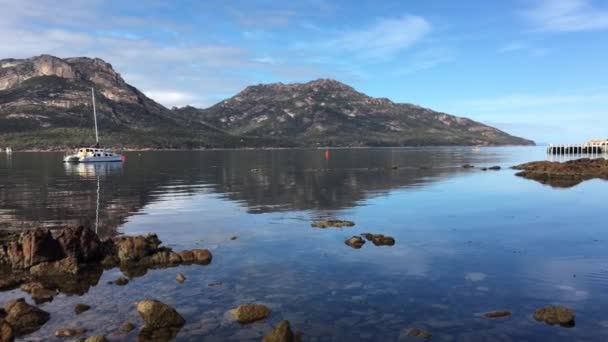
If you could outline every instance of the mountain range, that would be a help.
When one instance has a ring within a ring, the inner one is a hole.
[[[305,83],[290,84],[276,83],[250,86],[234,96],[208,108],[202,109],[189,106],[169,109],[159,104],[125,81],[109,63],[97,58],[80,57],[63,59],[48,54],[26,59],[0,59],[0,144],[18,149],[59,149],[94,144],[91,87],[95,92],[102,145],[121,148],[300,147],[331,146],[355,147],[364,146],[482,145],[533,145],[532,141],[510,135],[497,129],[469,119],[438,112],[415,105],[396,103],[384,98],[372,98],[336,80],[320,79]]]

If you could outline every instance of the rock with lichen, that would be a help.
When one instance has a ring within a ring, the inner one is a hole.
[[[143,300],[136,304],[137,311],[146,324],[147,327],[152,329],[174,327],[182,327],[185,323],[184,318],[173,308],[157,300]]]
[[[570,309],[563,306],[548,306],[535,310],[534,316],[535,320],[544,322],[551,325],[555,325],[558,324],[564,326],[570,326],[574,325],[575,315],[574,311],[570,310]]]
[[[345,244],[355,249],[359,249],[365,244],[365,240],[359,236],[354,236],[350,238],[346,240],[345,239]]]
[[[50,318],[50,314],[40,309],[25,302],[26,301],[22,298],[10,301],[5,306],[6,317],[4,319],[12,328],[15,336],[19,336],[31,333],[40,329]]]
[[[291,329],[289,321],[283,320],[271,331],[263,338],[263,342],[292,342],[301,341],[298,335],[293,333]]]
[[[240,323],[250,323],[258,321],[266,318],[270,313],[270,309],[264,305],[258,304],[243,304],[236,308],[229,311],[232,316]]]

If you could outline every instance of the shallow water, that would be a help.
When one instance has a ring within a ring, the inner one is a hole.
[[[24,339],[52,341],[56,328],[83,327],[114,340],[134,340],[138,333],[116,334],[121,323],[128,320],[142,326],[133,302],[153,297],[174,306],[188,321],[177,340],[257,340],[284,318],[309,341],[400,340],[412,326],[430,331],[434,341],[599,341],[608,339],[608,231],[606,227],[608,181],[592,180],[567,189],[557,189],[515,176],[509,167],[519,163],[547,158],[543,148],[482,148],[479,152],[468,148],[330,150],[327,157],[324,150],[273,150],[127,153],[125,165],[62,165],[60,153],[14,153],[10,158],[0,154],[0,225],[6,229],[84,224],[104,235],[156,232],[164,243],[176,250],[196,247],[211,248],[214,258],[209,266],[188,266],[150,271],[122,288],[105,284],[121,275],[117,269],[104,272],[97,283],[81,296],[58,295],[53,302],[40,305],[53,317],[42,329]],[[536,308],[551,304],[566,305],[576,311],[576,327],[566,328],[536,322],[531,316]],[[264,322],[243,326],[231,321],[226,311],[245,302],[264,303],[272,309],[272,315]],[[396,239],[395,247],[377,247],[369,242],[357,251],[343,244],[348,237],[365,232],[388,234]],[[321,218],[337,218],[355,221],[356,227],[340,229],[311,229],[310,221]],[[511,318],[490,320],[479,316],[481,312],[510,309]],[[501,165],[502,171],[465,170],[460,166],[466,163],[482,166]],[[75,303],[89,303],[93,308],[77,317],[72,313]],[[0,302],[26,294],[16,290],[0,293]],[[187,275],[184,285],[173,280],[178,271]]]

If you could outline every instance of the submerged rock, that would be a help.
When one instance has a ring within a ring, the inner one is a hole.
[[[544,322],[551,325],[555,325],[557,324],[568,327],[569,326],[574,326],[575,315],[574,311],[562,306],[549,306],[537,309],[534,314],[535,320]]]
[[[464,164],[462,167],[462,168],[467,169],[471,169],[475,168],[475,166],[470,164]]]
[[[105,336],[98,335],[96,336],[92,336],[85,339],[84,342],[107,342],[107,340]]]
[[[369,241],[370,241],[376,246],[392,246],[396,243],[393,237],[387,236],[380,234],[374,234],[366,233],[361,235],[364,237]]]
[[[55,295],[56,295],[56,291],[47,288],[42,284],[38,282],[31,282],[33,283],[28,283],[21,285],[20,289],[25,292],[29,293],[36,304],[39,304],[52,301]]]
[[[345,244],[355,249],[359,249],[365,244],[365,240],[359,236],[354,236],[350,238],[346,240],[345,239]]]
[[[144,300],[137,303],[136,307],[138,312],[146,324],[146,327],[151,329],[166,328],[177,328],[182,327],[185,323],[184,318],[173,308],[157,300]]]
[[[420,338],[423,339],[430,339],[432,336],[432,334],[426,331],[417,328],[413,328],[408,331],[407,336]]]
[[[243,304],[236,308],[229,311],[232,316],[240,323],[247,324],[245,323],[250,323],[264,319],[270,314],[270,309],[264,305],[258,304]]]
[[[275,329],[270,332],[263,338],[263,342],[295,342],[300,340],[297,335],[292,332],[289,321],[283,320],[277,325]]]
[[[23,298],[10,301],[5,305],[6,316],[4,319],[12,328],[15,336],[19,336],[31,333],[36,331],[50,319],[50,314],[34,306],[27,304]]]
[[[351,221],[339,220],[326,220],[324,221],[316,221],[311,224],[312,227],[317,228],[334,228],[351,227],[355,225],[355,223]]]
[[[488,312],[483,314],[484,317],[489,318],[499,318],[512,316],[510,311],[494,311],[492,312]]]
[[[180,283],[181,283],[185,282],[186,278],[182,273],[180,273],[176,275],[176,281]]]
[[[87,330],[83,328],[79,328],[81,329],[61,329],[56,331],[55,334],[56,337],[68,337],[80,335],[84,334]]]
[[[119,277],[112,283],[118,286],[124,286],[128,284],[130,280],[124,277]]]
[[[124,332],[130,332],[135,329],[135,325],[130,322],[125,322],[120,326],[120,330]]]
[[[491,166],[493,167],[489,167],[488,170],[497,171],[501,170],[501,167],[499,166]]]
[[[233,240],[237,240],[237,236],[233,236],[229,238],[231,239],[229,240],[235,241]]]
[[[74,310],[75,314],[78,315],[89,310],[90,310],[91,306],[84,304],[76,304]]]

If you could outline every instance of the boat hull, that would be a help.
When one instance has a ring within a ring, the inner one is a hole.
[[[122,160],[122,156],[116,155],[115,156],[101,157],[86,157],[72,156],[68,156],[64,158],[64,162],[69,163],[89,163],[112,162],[121,162]]]

